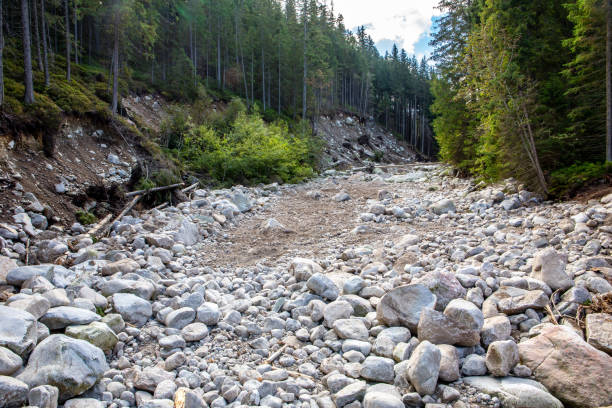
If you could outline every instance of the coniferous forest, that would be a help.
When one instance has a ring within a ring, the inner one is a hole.
[[[606,176],[612,148],[606,141],[612,134],[606,95],[610,98],[610,41],[611,31],[610,0],[440,0],[441,15],[433,29],[432,58],[419,60],[394,46],[392,52],[381,56],[364,27],[351,32],[333,3],[316,0],[18,0],[2,3],[0,17],[0,98],[4,130],[44,128],[44,133],[53,133],[59,124],[58,115],[92,115],[112,121],[121,120],[123,96],[157,91],[173,102],[196,104],[214,98],[240,98],[241,109],[270,123],[278,120],[294,123],[341,110],[362,117],[371,117],[427,156],[436,156],[454,166],[460,173],[491,181],[514,177],[535,190],[555,196],[570,194],[581,185]],[[172,136],[163,147],[171,147]],[[212,131],[223,133],[222,125]]]
[[[436,72],[432,81],[434,130],[441,149],[440,157],[458,168],[461,172],[479,176],[487,180],[515,177],[542,192],[563,196],[582,184],[601,178],[610,172],[606,162],[612,160],[609,140],[612,135],[606,128],[612,126],[610,118],[606,124],[606,85],[610,99],[610,53],[612,29],[611,3],[607,0],[544,1],[468,0],[441,0],[440,5],[443,14],[433,41]]]
[[[88,99],[91,93],[110,106],[110,113],[121,113],[121,97],[132,92],[158,91],[171,100],[193,103],[205,94],[232,94],[241,98],[247,109],[255,109],[266,118],[282,117],[307,119],[339,109],[363,117],[373,115],[380,122],[414,144],[432,150],[429,107],[431,100],[429,86],[430,68],[424,59],[420,61],[395,47],[390,55],[380,56],[370,36],[360,27],[353,33],[345,27],[342,15],[330,6],[315,0],[284,1],[270,0],[29,0],[9,2],[5,0],[2,25],[5,38],[4,110],[13,113],[53,109],[41,105],[49,102],[65,112],[106,109],[88,102],[65,101],[78,95]],[[76,78],[84,81],[70,87],[71,81]]]

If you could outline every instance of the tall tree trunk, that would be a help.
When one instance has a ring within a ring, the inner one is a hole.
[[[606,161],[612,161],[612,0],[607,0],[607,33],[606,56],[606,85],[607,115],[606,132],[607,136],[606,141]]]
[[[303,71],[302,110],[302,119],[306,119],[307,109],[307,36],[308,32],[307,27],[308,20],[307,5],[307,0],[304,0],[303,16],[304,22],[303,21],[304,27],[303,52]]]
[[[4,98],[4,85],[3,64],[3,50],[4,46],[3,23],[3,15],[2,0],[0,0],[0,108],[3,104]]]
[[[50,84],[50,76],[48,64],[48,58],[47,35],[47,28],[45,12],[45,0],[41,0],[41,14],[42,32],[43,54],[43,66],[45,81],[45,85],[47,88]]]
[[[218,85],[220,88],[221,84],[221,32],[220,17],[218,17],[217,45],[217,79]]]
[[[28,8],[28,0],[21,0],[22,21],[23,37],[22,36],[23,43],[24,65],[24,75],[25,89],[24,102],[26,105],[34,103],[33,76],[32,69],[31,50],[30,22]]]
[[[65,28],[66,50],[66,78],[69,83],[71,80],[71,45],[70,34],[69,11],[69,3],[68,5],[69,0],[64,0],[65,8]]]
[[[34,10],[33,16],[34,22],[35,36],[37,56],[38,67],[40,71],[44,71],[41,52],[41,45],[40,47],[41,40],[39,26],[38,13],[37,4],[37,0],[33,0],[33,12]]]
[[[279,37],[278,58],[278,113],[280,116],[281,110],[281,44],[280,35],[279,33]]]
[[[77,8],[77,1],[73,0],[74,20],[74,35],[75,63],[79,65],[79,54],[78,29]]]
[[[113,78],[112,101],[111,106],[112,114],[115,115],[117,111],[118,103],[118,87],[119,65],[119,10],[115,10],[114,27],[114,34],[113,57]]]
[[[265,113],[266,107],[266,92],[265,71],[265,58],[263,45],[261,49],[262,63],[262,96],[263,110]]]

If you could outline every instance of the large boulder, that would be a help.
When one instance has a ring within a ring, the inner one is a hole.
[[[192,246],[196,244],[200,239],[200,234],[198,226],[194,223],[184,218],[181,222],[179,229],[174,235],[175,241],[182,243],[186,246]]]
[[[42,276],[52,283],[57,287],[64,288],[74,281],[78,277],[76,272],[70,270],[60,265],[48,264],[40,264],[42,265],[25,266],[19,267],[8,272],[6,279],[9,284],[12,285],[21,287],[24,282],[36,276]]]
[[[570,407],[597,407],[609,405],[612,401],[612,357],[588,344],[571,328],[564,326],[550,326],[542,329],[540,335],[519,344],[520,362],[531,369],[535,378],[565,404]]]
[[[422,310],[426,308],[433,309],[436,304],[436,296],[424,285],[416,284],[414,285],[408,285],[395,288],[384,295],[377,306],[377,317],[379,321],[391,327],[396,326],[404,326],[409,328],[413,333],[416,332]]]
[[[72,338],[64,335],[57,334],[50,336],[41,342],[32,353],[24,370],[17,378],[32,387],[48,384],[57,387],[60,392],[60,399],[65,400],[81,394],[93,386],[109,368],[103,351],[86,341]]]
[[[25,295],[21,294],[18,296],[14,296],[7,301],[7,305],[13,308],[16,308],[27,312],[33,315],[35,319],[39,319],[49,310],[50,306],[50,302],[46,298],[39,294],[29,295]]]
[[[66,335],[75,338],[87,341],[103,350],[112,350],[118,340],[118,339],[114,331],[106,324],[102,322],[92,322],[91,324],[85,325],[70,326],[66,328]]]
[[[428,341],[434,344],[443,344],[467,346],[474,346],[480,344],[480,330],[476,330],[462,325],[452,320],[442,313],[432,309],[423,309],[420,318],[417,330],[419,341]]]
[[[543,290],[527,290],[515,287],[501,287],[483,302],[483,312],[486,317],[491,317],[500,312],[509,315],[518,314],[530,309],[542,309],[548,304],[549,300]]]
[[[27,312],[17,309],[0,305],[0,346],[6,347],[20,356],[28,353],[33,349],[37,342],[37,322],[34,316]]]
[[[455,299],[448,304],[443,314],[431,309],[423,309],[418,326],[418,336],[420,341],[427,340],[435,344],[443,344],[467,346],[474,346],[480,344],[480,332],[484,323],[484,317],[480,309],[470,302],[462,299]]]
[[[422,284],[425,286],[435,295],[436,299],[435,309],[442,312],[452,300],[457,299],[464,298],[467,292],[453,273],[441,270],[434,270],[436,271],[430,272],[419,278],[412,281],[413,284]]]
[[[41,322],[47,326],[51,330],[56,330],[64,328],[71,325],[85,325],[94,321],[98,321],[102,318],[97,314],[88,310],[80,308],[67,306],[61,306],[49,309],[45,315],[41,318]]]
[[[498,397],[501,403],[503,408],[563,408],[563,404],[559,400],[549,393],[547,389],[541,384],[536,381],[525,379],[510,377],[506,377],[499,379],[493,377],[481,376],[475,377],[464,377],[463,382],[467,385],[474,388],[480,392]]]
[[[416,348],[408,361],[406,370],[403,375],[405,380],[409,380],[419,394],[423,396],[433,394],[436,388],[440,369],[441,353],[438,347],[427,341],[423,341]]]
[[[21,357],[10,350],[4,347],[0,347],[0,375],[10,375],[16,372],[22,365],[22,361]]]
[[[174,380],[176,375],[175,376],[174,372],[166,371],[165,369],[155,366],[157,367],[147,367],[142,370],[136,373],[136,377],[134,382],[134,386],[136,389],[143,390],[151,392],[155,392],[157,385],[164,381],[169,380]]]
[[[155,286],[150,280],[146,279],[130,280],[132,279],[113,279],[102,283],[99,287],[101,293],[105,296],[111,296],[117,293],[130,293],[147,300],[151,299],[151,298],[155,292]]]
[[[508,317],[504,315],[499,315],[484,319],[484,324],[481,331],[481,340],[485,347],[496,341],[500,341],[509,339],[511,334],[511,323]]]
[[[123,318],[126,321],[140,327],[143,326],[152,315],[152,307],[149,302],[133,294],[121,293],[113,294],[113,304],[114,308]]]
[[[318,295],[331,301],[336,300],[339,295],[339,289],[333,281],[328,277],[320,273],[316,273],[309,278],[307,282],[307,287],[313,292]]]
[[[566,256],[558,253],[552,248],[549,247],[537,253],[533,261],[531,277],[544,282],[553,290],[561,289],[564,290],[573,286],[573,282],[565,271],[567,261]]]

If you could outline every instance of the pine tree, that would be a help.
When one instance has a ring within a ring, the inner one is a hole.
[[[25,88],[24,103],[27,105],[35,103],[34,96],[33,79],[31,55],[31,47],[30,24],[28,0],[21,0],[22,31],[23,31],[22,37],[24,61],[24,80]]]
[[[4,102],[4,76],[3,61],[4,39],[3,13],[2,0],[0,0],[0,106],[1,108]]]

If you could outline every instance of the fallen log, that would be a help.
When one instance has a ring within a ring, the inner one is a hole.
[[[184,186],[184,183],[179,183],[177,184],[169,185],[167,186],[157,187],[146,190],[140,190],[126,193],[125,196],[127,197],[131,197],[135,196],[148,194],[150,193],[168,190],[175,189]]]
[[[192,185],[181,190],[181,192],[186,193],[196,188],[199,184],[199,182],[197,182],[193,184]]]
[[[101,236],[105,235],[108,229],[113,224],[118,221],[131,210],[142,197],[142,195],[138,195],[131,200],[124,208],[118,216],[114,218],[112,222],[107,221],[113,216],[111,214],[107,215],[102,221],[91,230],[90,229],[89,235],[94,237]],[[94,233],[91,232],[95,229]]]
[[[89,230],[88,234],[91,236],[96,236],[97,233],[109,222],[112,217],[112,214],[108,214],[100,221]]]

